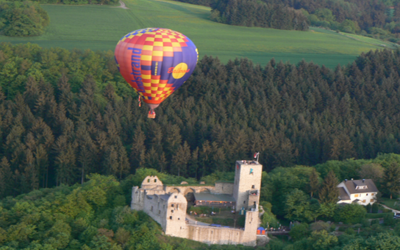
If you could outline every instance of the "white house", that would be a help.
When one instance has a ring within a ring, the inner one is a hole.
[[[337,186],[339,189],[339,199],[338,204],[346,204],[357,203],[361,205],[365,205],[372,204],[376,201],[376,197],[378,190],[374,183],[371,179],[354,180],[352,179],[350,180],[346,180],[342,182]]]

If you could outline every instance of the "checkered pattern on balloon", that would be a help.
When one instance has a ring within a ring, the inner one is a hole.
[[[121,38],[116,47],[115,52],[115,59],[117,63],[119,71],[124,78],[139,94],[142,99],[150,108],[149,116],[151,118],[155,117],[154,109],[163,101],[182,85],[189,77],[194,70],[198,59],[198,52],[196,47],[190,39],[181,33],[169,29],[157,28],[148,28],[134,31]],[[154,113],[154,117],[150,116]]]

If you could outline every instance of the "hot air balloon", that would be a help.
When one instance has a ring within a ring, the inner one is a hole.
[[[150,118],[155,118],[155,114],[154,109],[184,83],[190,76],[194,70],[198,59],[198,50],[192,41],[187,37],[181,33],[169,29],[159,28],[147,28],[131,32],[121,38],[116,47],[115,52],[115,59],[121,74],[124,78],[139,94],[139,107],[140,105],[140,96],[150,109],[148,116]]]

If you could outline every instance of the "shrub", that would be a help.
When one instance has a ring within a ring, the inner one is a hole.
[[[356,204],[351,204],[343,206],[335,211],[334,220],[337,221],[341,221],[347,224],[350,223],[359,223],[365,218],[366,214],[366,210],[363,206]]]
[[[355,235],[356,233],[354,229],[352,228],[347,228],[345,231],[345,233],[351,235]]]
[[[379,207],[380,206],[376,203],[375,202],[372,206],[372,213],[378,213]]]
[[[293,240],[296,241],[300,240],[304,238],[307,238],[310,234],[310,232],[308,224],[304,223],[300,223],[302,224],[295,224],[291,230],[290,229],[290,233],[289,233]]]

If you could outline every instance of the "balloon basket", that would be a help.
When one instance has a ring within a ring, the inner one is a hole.
[[[154,112],[149,111],[148,116],[148,118],[154,119],[156,117],[156,113],[153,111]]]

